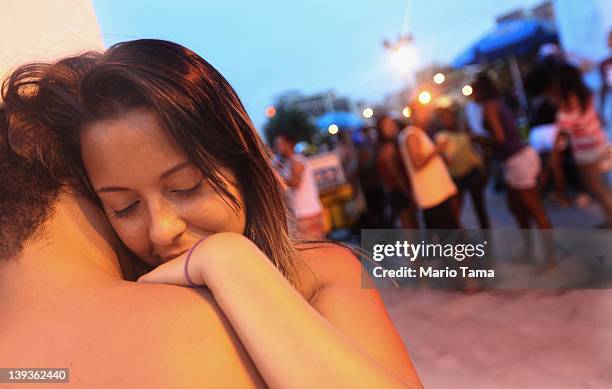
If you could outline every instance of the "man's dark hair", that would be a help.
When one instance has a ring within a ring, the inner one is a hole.
[[[68,103],[75,101],[69,96],[76,87],[80,76],[100,55],[96,53],[86,53],[79,55],[65,58],[54,64],[44,63],[33,63],[21,66],[8,76],[2,84],[2,97],[4,104],[0,109],[0,260],[18,256],[27,241],[36,238],[40,228],[51,214],[55,203],[62,189],[74,183],[76,174],[73,167],[79,155],[64,155],[61,150],[63,141],[49,124],[61,118],[66,126],[77,116]]]
[[[60,192],[61,186],[44,167],[37,163],[18,156],[10,147],[8,140],[8,122],[5,108],[0,106],[0,261],[7,260],[18,255],[27,241],[33,239],[41,226],[52,212],[54,203]]]
[[[296,137],[288,132],[278,132],[275,136],[274,138],[282,138],[290,144],[294,146],[297,144],[297,140]]]
[[[501,94],[498,87],[495,83],[486,73],[483,72],[478,74],[475,80],[472,85],[473,91],[473,97],[476,102],[482,102],[499,99],[501,96]]]

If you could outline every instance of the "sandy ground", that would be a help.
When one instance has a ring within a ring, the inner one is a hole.
[[[612,388],[612,289],[520,290],[494,290],[468,294],[463,292],[425,289],[384,289],[381,293],[391,316],[407,346],[426,388],[532,388],[537,389],[558,388]],[[583,209],[561,208],[547,201],[546,206],[555,226],[566,228],[586,228],[601,222],[601,213],[595,204]],[[489,194],[489,206],[494,227],[510,227],[514,224],[506,209],[503,195]],[[462,219],[466,227],[478,227],[468,203]]]

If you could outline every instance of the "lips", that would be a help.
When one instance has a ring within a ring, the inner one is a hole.
[[[193,239],[186,239],[180,243],[180,245],[187,248],[179,252],[175,252],[171,254],[164,255],[160,253],[153,252],[153,257],[157,260],[158,264],[163,264],[184,254],[187,253],[192,246],[201,239],[204,239],[214,234],[207,231],[205,231],[193,237]],[[159,251],[164,251],[161,247]]]

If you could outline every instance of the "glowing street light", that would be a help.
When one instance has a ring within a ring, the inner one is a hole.
[[[420,103],[425,105],[431,102],[432,96],[430,92],[426,91],[423,91],[418,94],[418,100]]]
[[[329,134],[334,135],[338,133],[339,129],[337,125],[333,124],[331,124],[328,128],[328,130]]]
[[[265,108],[265,115],[269,118],[271,118],[275,116],[276,112],[276,110],[274,106],[269,106]]]
[[[464,85],[461,90],[463,95],[466,96],[470,96],[473,92],[473,88],[469,85]]]
[[[410,118],[412,114],[412,109],[409,107],[405,107],[402,111],[402,115],[407,118]]]
[[[414,68],[416,63],[416,52],[413,46],[401,46],[394,49],[391,53],[391,63],[399,73],[403,74],[407,74],[411,72]]]
[[[444,74],[439,72],[434,75],[433,79],[436,84],[441,84],[445,81],[445,77]]]
[[[368,119],[372,117],[374,113],[374,111],[372,108],[368,107],[367,107],[363,109],[362,114],[364,118]]]

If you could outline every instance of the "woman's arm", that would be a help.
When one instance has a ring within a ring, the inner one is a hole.
[[[382,151],[382,156],[384,163],[385,168],[388,170],[395,183],[402,191],[405,194],[409,197],[412,197],[410,186],[408,184],[409,177],[399,168],[397,163],[393,163],[399,157],[395,147],[390,145],[385,145]]]
[[[360,290],[359,284],[348,287],[341,282],[323,285],[312,306],[303,298],[254,244],[242,235],[233,233],[220,233],[210,237],[195,250],[190,265],[190,275],[194,283],[208,285],[222,310],[232,325],[267,384],[274,388],[311,388],[324,387],[343,388],[356,387],[393,388],[422,387],[405,350],[381,305],[377,304],[370,290],[359,296],[346,291],[352,289]],[[184,256],[160,266],[140,280],[147,282],[185,284],[183,270]],[[358,301],[354,297],[364,297],[364,301]],[[366,340],[357,341],[354,337],[362,337]],[[327,275],[323,273],[322,278],[327,279]],[[359,326],[366,330],[358,331]]]
[[[436,144],[436,146],[429,154],[425,154],[422,149],[421,140],[417,134],[411,133],[406,138],[406,142],[409,152],[409,156],[413,165],[415,169],[419,170],[423,168],[437,155],[441,155],[441,152],[445,144]]]
[[[505,142],[505,135],[499,114],[499,103],[495,101],[489,101],[484,104],[484,109],[485,117],[491,128],[492,134],[494,139],[496,143],[501,144]]]
[[[558,130],[555,136],[553,144],[549,161],[549,166],[554,176],[556,182],[559,183],[558,180],[563,179],[563,175],[561,171],[561,158],[563,150],[563,144],[566,140],[567,135],[563,130]]]
[[[286,181],[286,184],[291,188],[297,188],[300,186],[302,178],[302,174],[304,170],[304,167],[302,163],[294,159],[293,158],[292,162],[290,175]]]

